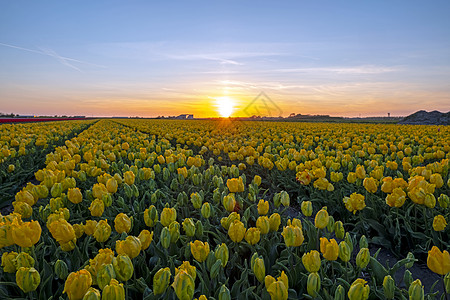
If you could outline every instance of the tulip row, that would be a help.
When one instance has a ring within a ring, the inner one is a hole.
[[[311,142],[311,146],[300,148],[285,132],[291,124],[273,124],[274,135],[264,131],[258,123],[246,125],[253,136],[248,136],[227,125],[210,122],[181,122],[121,120],[117,122],[101,120],[48,155],[45,168],[36,172],[37,185],[30,183],[16,195],[13,214],[3,217],[0,223],[0,242],[3,269],[0,278],[10,289],[0,291],[4,297],[14,297],[26,293],[42,298],[63,295],[71,299],[122,299],[126,297],[200,299],[254,298],[259,299],[296,299],[300,297],[331,299],[403,298],[422,299],[425,294],[420,280],[414,280],[410,271],[400,271],[402,267],[410,268],[416,259],[411,253],[391,268],[382,265],[377,259],[377,253],[370,253],[368,239],[361,237],[358,246],[356,235],[367,222],[361,215],[376,203],[376,195],[370,192],[372,175],[344,185],[337,166],[327,166],[328,157],[320,158],[319,148],[296,160],[293,156],[305,149],[309,149],[321,140],[305,138],[304,145]],[[390,198],[397,187],[414,195],[423,190],[432,195],[430,184],[444,192],[444,184],[439,187],[431,181],[431,175],[440,174],[444,182],[446,162],[438,153],[434,159],[438,161],[429,177],[411,172],[409,182],[395,181]],[[434,246],[427,255],[429,269],[445,278],[444,283],[449,286],[450,255]],[[301,213],[292,218],[287,213],[293,200],[301,200]],[[445,224],[448,212],[435,225],[441,235],[449,235]],[[442,151],[447,154],[445,140],[437,139],[435,153]],[[354,174],[360,174],[372,167],[361,161]],[[320,188],[328,175],[332,177],[324,189]],[[393,281],[402,272],[402,283]],[[335,206],[341,206],[348,215],[339,212]],[[379,147],[379,151],[390,152],[391,148]],[[279,144],[265,145],[271,138]],[[222,153],[236,153],[226,158],[221,157]],[[306,184],[301,180],[309,176],[312,180]],[[296,185],[296,191],[292,193],[291,185]],[[291,162],[296,162],[294,169],[290,169]],[[315,168],[303,168],[308,163]],[[289,175],[293,180],[283,181]],[[443,249],[444,243],[436,245]],[[310,153],[317,153],[317,159]]]

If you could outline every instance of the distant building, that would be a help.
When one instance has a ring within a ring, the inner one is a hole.
[[[174,118],[177,119],[191,119],[195,118],[193,116],[193,114],[182,114]]]

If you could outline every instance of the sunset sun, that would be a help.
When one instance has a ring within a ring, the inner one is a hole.
[[[225,96],[221,97],[215,98],[217,103],[216,102],[217,110],[220,116],[226,118],[230,116],[232,114],[234,106],[234,100],[231,98],[227,96]]]

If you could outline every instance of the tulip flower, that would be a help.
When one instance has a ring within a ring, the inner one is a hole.
[[[356,214],[356,212],[362,210],[366,205],[364,199],[365,201],[365,197],[362,195],[357,193],[353,193],[349,196],[351,197],[344,197],[343,201],[347,209],[348,210],[354,214]]]
[[[87,270],[83,269],[82,270],[75,272],[70,273],[65,282],[64,289],[63,293],[67,293],[69,300],[82,299],[88,290],[92,283],[92,278],[90,273]]]
[[[245,240],[251,245],[253,245],[259,242],[261,232],[259,228],[252,227],[247,230],[245,234]]]
[[[111,279],[110,283],[104,287],[102,294],[102,300],[125,300],[125,291],[122,283],[118,284],[120,283],[116,280],[114,279]]]
[[[370,291],[370,288],[367,284],[367,283],[364,279],[358,278],[351,285],[347,295],[348,295],[349,299],[350,300],[364,300],[368,299]]]
[[[435,273],[439,274],[440,275],[444,275],[450,272],[450,256],[449,252],[445,250],[442,253],[439,248],[435,246],[434,245],[430,251],[428,251],[427,264],[428,268]]]
[[[190,243],[190,246],[191,252],[195,259],[199,262],[201,262],[205,261],[210,251],[209,244],[206,242],[204,242],[197,240],[195,241]]]
[[[311,250],[310,252],[306,253],[302,256],[302,262],[306,270],[311,273],[318,272],[320,268],[321,262],[320,256],[319,252],[315,250]]]
[[[245,235],[246,229],[244,225],[241,221],[237,220],[234,220],[230,225],[228,230],[228,234],[232,241],[237,243],[241,241],[242,241]]]
[[[19,287],[23,292],[27,293],[36,290],[40,283],[41,278],[39,273],[35,268],[31,267],[22,267],[17,270],[16,275],[16,282]]]
[[[195,289],[195,283],[193,278],[184,270],[180,270],[176,276],[175,277],[172,286],[179,300],[192,300]]]
[[[120,234],[121,233],[128,233],[131,229],[131,220],[127,215],[123,213],[120,213],[116,215],[114,222],[115,226],[115,230]]]
[[[172,222],[176,220],[177,213],[175,209],[176,208],[171,208],[165,207],[162,212],[161,215],[161,224],[166,227],[170,225]]]
[[[339,246],[334,238],[329,240],[325,237],[321,237],[320,240],[320,250],[324,257],[326,259],[330,261],[337,260],[337,259],[339,255]]]
[[[297,247],[301,245],[303,243],[304,239],[302,229],[296,226],[291,225],[289,226],[285,226],[283,229],[282,235],[284,239],[284,241],[287,247]]]
[[[323,229],[324,228],[328,225],[329,221],[329,215],[326,209],[326,207],[324,207],[316,214],[315,219],[315,227],[319,229]]]

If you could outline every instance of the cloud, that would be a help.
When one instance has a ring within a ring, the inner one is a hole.
[[[102,68],[105,68],[105,66],[100,65],[67,57],[62,56],[58,54],[53,50],[49,48],[39,47],[37,47],[41,50],[36,50],[22,47],[9,44],[1,43],[0,44],[2,46],[3,46],[15,49],[21,50],[38,54],[45,55],[51,57],[55,59],[62,64],[66,66],[76,70],[80,72],[82,72],[80,68],[76,67],[73,63],[77,63],[82,64],[94,66]]]
[[[325,73],[346,74],[350,75],[369,74],[380,74],[398,71],[401,70],[397,67],[391,67],[371,65],[361,65],[363,66],[345,67],[327,67],[299,68],[295,68],[277,69],[273,71],[283,73]]]

